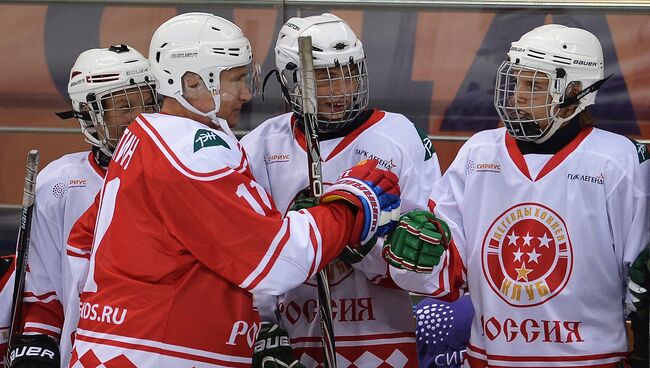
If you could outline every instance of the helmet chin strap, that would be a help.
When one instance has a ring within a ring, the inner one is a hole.
[[[213,98],[215,107],[214,109],[206,113],[199,110],[189,103],[182,95],[178,95],[174,97],[184,108],[198,115],[210,118],[211,122],[215,125],[226,134],[234,139],[236,139],[228,124],[227,120],[217,117],[216,115],[219,110],[220,106],[220,96],[217,92],[217,94],[213,94]]]
[[[556,117],[554,118],[550,128],[546,134],[533,142],[538,143],[542,143],[549,139],[562,125],[566,121],[570,120],[580,112],[584,110],[585,107],[580,105],[580,100],[589,94],[598,91],[607,80],[611,78],[614,74],[610,74],[609,76],[594,83],[581,91],[575,96],[567,97],[560,103],[555,105],[560,109],[573,105],[577,105],[576,110],[569,116],[564,118]]]
[[[551,136],[553,136],[556,131],[561,128],[564,123],[570,120],[574,117],[579,113],[585,109],[582,107],[578,106],[574,112],[570,116],[566,117],[555,117],[549,128],[546,133],[541,137],[533,141],[538,144],[543,143],[548,140]]]

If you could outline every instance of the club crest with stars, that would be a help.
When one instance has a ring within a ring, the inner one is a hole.
[[[573,250],[564,220],[552,209],[537,203],[523,203],[510,208],[496,218],[486,233],[482,245],[482,261],[483,273],[494,292],[510,305],[517,307],[529,307],[542,304],[559,294],[565,286],[570,278],[573,265]]]

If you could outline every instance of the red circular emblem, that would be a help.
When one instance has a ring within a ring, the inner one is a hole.
[[[535,203],[524,203],[512,207],[496,218],[486,233],[482,244],[482,260],[483,272],[491,288],[508,304],[518,307],[528,307],[541,304],[559,294],[569,280],[573,264],[571,243],[564,220],[555,212],[549,208]]]

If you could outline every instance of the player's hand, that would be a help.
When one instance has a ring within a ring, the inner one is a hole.
[[[325,203],[337,201],[346,201],[357,209],[355,227],[350,240],[348,244],[354,248],[374,240],[373,238],[387,234],[394,229],[399,218],[400,198],[400,190],[397,176],[392,172],[375,168],[378,160],[366,160],[343,173],[336,182],[325,191],[321,199],[321,203]]]
[[[267,322],[263,322],[256,340],[254,346],[252,361],[252,368],[306,368],[298,360],[294,359],[292,349],[289,340],[287,332],[279,327],[277,324],[272,324]]]
[[[360,262],[372,249],[376,245],[377,237],[375,236],[367,242],[356,247],[346,246],[344,247],[342,252],[338,255],[338,259],[348,264],[354,264]]]
[[[391,265],[398,268],[421,273],[430,273],[439,262],[441,256],[451,241],[451,235],[447,224],[429,211],[412,211],[402,216],[398,225],[394,232],[386,238],[382,252],[384,259]]]
[[[60,368],[60,358],[58,345],[52,338],[46,335],[18,335],[15,340],[14,343],[10,344],[7,360],[10,368]]]
[[[303,209],[307,209],[315,206],[319,204],[319,199],[314,197],[310,196],[309,188],[305,188],[297,193],[289,206],[289,211],[298,211]]]
[[[638,316],[647,320],[649,311],[650,298],[648,290],[650,287],[650,248],[646,247],[640,254],[631,266],[629,274],[628,288],[632,295],[632,304],[627,307],[638,314]]]

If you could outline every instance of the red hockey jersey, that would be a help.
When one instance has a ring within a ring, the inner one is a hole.
[[[259,325],[249,290],[279,294],[304,282],[340,252],[351,232],[352,214],[343,204],[328,205],[294,213],[283,219],[264,190],[252,179],[244,152],[238,142],[221,132],[189,119],[161,114],[143,114],[127,129],[113,157],[102,192],[95,230],[89,271],[81,301],[81,315],[71,367],[88,367],[100,364],[129,367],[250,367],[252,347]]]

